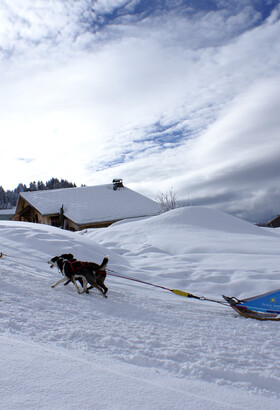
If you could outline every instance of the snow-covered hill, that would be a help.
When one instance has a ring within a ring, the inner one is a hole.
[[[0,318],[1,407],[7,409],[218,409],[278,409],[280,402],[280,367],[277,359],[279,322],[260,322],[238,316],[231,308],[213,303],[184,298],[164,290],[107,275],[108,299],[103,298],[95,289],[88,294],[79,295],[72,284],[51,289],[50,285],[59,278],[58,272],[50,269],[47,263],[50,257],[70,251],[79,259],[99,262],[108,253],[110,258],[109,269],[134,278],[220,300],[222,294],[244,297],[280,288],[279,261],[280,238],[277,230],[263,229],[228,215],[205,208],[190,207],[175,210],[152,218],[114,224],[110,228],[73,233],[46,226],[4,221],[0,222],[0,251],[7,255],[0,259]]]

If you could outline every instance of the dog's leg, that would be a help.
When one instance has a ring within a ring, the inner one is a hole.
[[[99,286],[97,284],[96,287],[101,293],[103,297],[107,298],[107,297],[106,293],[108,289],[105,291]]]
[[[79,277],[76,279],[80,282],[81,286],[82,287],[83,287],[83,283],[81,278]],[[69,278],[68,280],[65,284],[64,282],[64,286],[68,285],[71,281],[72,282],[71,278],[70,280]]]
[[[56,284],[51,285],[52,289],[53,288],[60,284],[61,283],[62,283],[68,280],[68,278],[64,277],[62,278],[55,283]]]
[[[89,290],[95,287],[96,288],[104,295],[102,296],[106,295],[106,294],[108,290],[108,289],[103,283],[99,283],[98,280],[96,285],[92,285],[88,287],[88,291]]]
[[[81,292],[79,286],[78,287],[77,283],[75,279],[75,277],[74,275],[71,279],[76,288],[78,293],[80,294]]]
[[[107,292],[104,292],[102,288],[97,284],[90,281],[88,282],[92,285],[88,287],[88,290],[94,288],[98,289],[99,290],[103,297],[107,298],[106,293]]]
[[[100,283],[97,284],[103,289],[104,296],[105,294],[106,296],[106,294],[108,290],[108,289],[103,282],[102,284]]]
[[[79,294],[83,294],[81,293],[87,292],[87,282],[86,278],[82,277],[84,276],[74,275],[72,279],[74,284],[76,287]],[[76,279],[80,280],[80,283],[82,280],[82,289],[79,288],[77,284]]]
[[[106,278],[106,272],[104,271],[99,271],[98,273],[97,271],[96,278],[96,282],[103,290],[104,294],[106,294],[108,290],[108,289],[104,283],[104,282]]]
[[[88,283],[85,277],[81,277],[81,279],[83,283],[83,287],[81,293],[85,293],[84,292],[88,293],[87,285]]]

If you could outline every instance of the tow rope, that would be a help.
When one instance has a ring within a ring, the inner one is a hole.
[[[133,281],[151,286],[163,289],[171,292],[177,295],[190,298],[194,298],[203,301],[208,301],[218,303],[224,305],[229,306],[227,302],[223,301],[220,301],[212,299],[207,298],[203,296],[199,296],[191,294],[192,293],[187,292],[177,289],[173,289],[159,285],[144,281],[126,276],[120,274],[112,270],[108,269],[106,269],[106,274],[124,279],[128,280]]]
[[[172,289],[161,285],[155,284],[134,278],[127,276],[125,276],[115,271],[108,269],[107,268],[105,274],[123,279],[132,281],[159,288],[169,291],[179,296],[187,297],[188,298],[193,298],[202,301],[207,301],[229,306],[229,304],[225,301],[221,301],[207,298],[203,296],[200,296],[194,295],[188,292],[177,289]],[[0,259],[4,257],[5,256],[9,258],[15,258],[24,260],[35,261],[35,259],[30,259],[13,256],[10,256],[2,252],[0,254]],[[36,261],[41,262],[43,261],[40,261],[36,260]]]

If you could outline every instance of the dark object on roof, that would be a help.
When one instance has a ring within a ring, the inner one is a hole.
[[[113,179],[113,189],[116,190],[119,188],[123,188],[124,187],[123,184],[123,180],[121,179]]]

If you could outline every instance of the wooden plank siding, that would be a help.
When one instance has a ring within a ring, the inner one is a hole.
[[[30,222],[44,224],[55,226],[59,226],[59,214],[43,215],[35,208],[26,201],[21,197],[20,196],[17,206],[16,213],[10,219],[10,220],[19,221]]]

